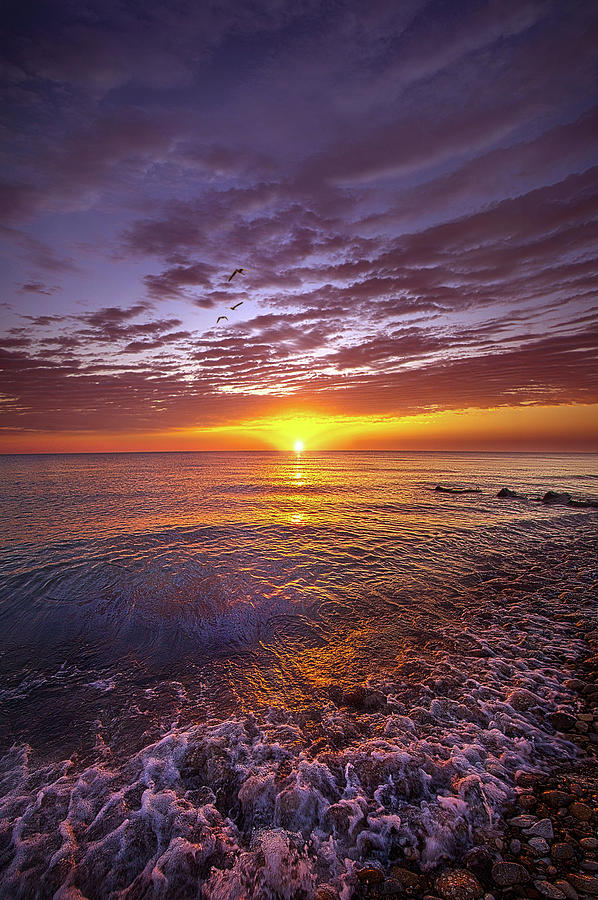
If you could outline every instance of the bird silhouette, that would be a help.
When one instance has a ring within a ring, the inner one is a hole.
[[[229,282],[233,279],[236,274],[240,274],[244,275],[245,273],[245,269],[243,268],[235,268],[232,274],[229,276],[228,281]]]
[[[239,306],[243,304],[243,301],[241,301],[236,304],[230,307],[229,309],[233,310],[233,311],[237,309]]]
[[[227,320],[228,322],[228,317],[227,317],[224,315],[217,317],[217,324],[223,319]]]

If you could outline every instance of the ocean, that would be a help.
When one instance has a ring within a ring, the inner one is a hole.
[[[598,572],[598,455],[361,452],[311,453],[175,453],[0,456],[0,897],[79,898],[199,897],[207,899],[312,898],[323,883],[350,899],[360,863],[415,859],[425,871],[492,837],[516,791],[515,772],[550,768],[579,754],[578,748],[549,724],[550,712],[576,710],[577,697],[567,685],[582,647],[575,621],[595,610]],[[517,495],[497,497],[505,486]]]

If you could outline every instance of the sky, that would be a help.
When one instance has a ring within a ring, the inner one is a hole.
[[[6,452],[230,449],[290,449],[300,439],[307,449],[598,450],[598,140],[598,7],[593,0],[376,1],[262,0],[208,2],[137,0],[9,0],[3,15],[0,217],[0,450]]]

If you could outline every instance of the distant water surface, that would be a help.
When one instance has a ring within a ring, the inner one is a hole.
[[[580,650],[570,619],[585,610],[596,581],[596,510],[538,502],[548,489],[580,500],[598,500],[598,458],[594,455],[373,453],[209,453],[0,456],[0,608],[1,818],[30,817],[32,839],[4,830],[0,847],[0,888],[27,890],[14,874],[31,852],[31,883],[40,879],[50,897],[66,879],[95,897],[89,886],[102,855],[89,819],[98,816],[101,839],[142,848],[113,873],[110,890],[124,890],[158,864],[172,892],[184,877],[186,848],[200,815],[216,861],[195,866],[206,898],[277,894],[254,841],[269,841],[273,855],[292,870],[296,895],[309,897],[322,878],[350,886],[352,861],[414,852],[428,865],[473,841],[473,828],[490,827],[510,794],[515,768],[575,751],[545,726],[546,710],[574,702],[565,689],[566,667]],[[126,809],[102,823],[104,804],[127,793]],[[157,841],[155,803],[170,809],[170,825]],[[52,810],[40,825],[35,798],[42,784]],[[77,839],[67,854],[58,824],[67,821]],[[567,585],[578,585],[566,617],[561,616]],[[508,703],[513,690],[528,690],[537,700]],[[505,486],[519,493],[513,500],[495,496]],[[437,483],[451,490],[475,489],[470,493],[437,492]],[[474,792],[469,813],[458,806]]]

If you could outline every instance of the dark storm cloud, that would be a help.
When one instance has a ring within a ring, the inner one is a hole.
[[[76,5],[44,0],[35,6],[11,3],[4,19],[6,175],[0,193],[8,262],[20,272],[10,276],[14,307],[26,313],[27,331],[10,330],[3,354],[2,407],[11,427],[84,429],[92,412],[102,428],[164,428],[245,418],[283,407],[288,398],[354,414],[526,403],[597,402],[596,353],[598,162],[595,149],[598,13],[593,3],[497,1],[448,3],[443,0],[331,4],[269,0],[220,4],[88,2]],[[96,281],[90,312],[76,305],[91,295],[80,287],[84,265],[113,267],[127,286],[119,297],[119,277]],[[244,304],[217,330],[213,313],[242,300]],[[247,275],[227,283],[231,270],[241,264]]]

